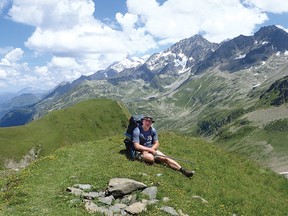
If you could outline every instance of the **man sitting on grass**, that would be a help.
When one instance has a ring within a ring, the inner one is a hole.
[[[137,152],[136,157],[137,160],[143,161],[147,163],[152,164],[156,161],[158,161],[162,162],[166,164],[171,168],[180,172],[187,177],[191,178],[193,176],[194,172],[195,171],[188,171],[186,170],[179,164],[177,162],[170,158],[166,157],[163,153],[158,150],[160,144],[159,144],[157,132],[153,126],[152,128],[152,123],[154,123],[153,118],[148,116],[146,116],[142,118],[142,125],[140,125],[134,129],[133,133],[133,137],[132,142],[133,140],[134,147]]]

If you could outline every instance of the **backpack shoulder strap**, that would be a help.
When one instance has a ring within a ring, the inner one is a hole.
[[[150,129],[150,133],[153,137],[155,135],[156,131],[156,129],[152,127],[150,127],[149,131]]]

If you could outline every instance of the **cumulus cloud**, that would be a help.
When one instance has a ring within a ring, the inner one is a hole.
[[[94,2],[91,0],[40,0],[42,1],[34,0],[14,0],[12,8],[10,9],[9,14],[14,21],[37,27],[46,28],[59,29],[72,27],[84,21],[90,20],[92,18],[94,10]],[[29,14],[29,16],[26,15]]]
[[[25,63],[19,63],[23,56],[23,50],[19,48],[15,48],[15,49],[7,51],[8,52],[4,54],[4,56],[0,61],[0,85],[2,88],[11,86],[15,86],[19,85],[20,81],[18,78],[22,79],[24,75],[20,72],[24,72],[27,68],[27,64]]]
[[[288,28],[286,28],[280,25],[277,25],[277,27],[282,29],[286,31],[288,34]]]
[[[267,12],[276,13],[283,13],[288,12],[288,5],[287,0],[275,0],[271,1],[263,0],[245,0],[244,3],[245,4],[249,5],[249,6],[258,8],[263,11]]]
[[[14,49],[5,56],[5,59],[8,59],[6,60],[13,64],[14,63],[15,63],[22,58],[24,51],[20,48],[16,48]]]
[[[49,53],[56,57],[63,57],[77,58],[78,62],[87,65],[82,65],[82,68],[88,70],[83,72],[85,74],[93,73],[108,66],[114,62],[122,59],[128,55],[144,54],[148,50],[157,47],[155,40],[144,28],[135,28],[138,16],[130,14],[123,15],[119,14],[114,16],[118,22],[118,27],[108,25],[94,18],[93,14],[95,9],[93,0],[45,0],[41,1],[33,0],[14,0],[14,3],[9,12],[12,20],[36,27],[34,33],[26,40],[25,46],[37,53],[44,54]],[[27,16],[28,13],[32,16]]]
[[[48,0],[43,1],[29,0],[15,0],[13,7],[8,11],[13,21],[35,26],[36,30],[26,43],[27,47],[38,52],[49,52],[57,55],[62,54],[74,56],[77,55],[95,54],[116,53],[122,53],[122,58],[129,54],[134,54],[140,52],[144,52],[156,46],[153,38],[142,29],[133,29],[133,22],[137,21],[135,18],[131,23],[128,15],[122,18],[118,17],[123,28],[122,30],[116,30],[104,24],[93,17],[94,7],[94,2],[91,0]],[[27,16],[28,12],[32,16]]]
[[[5,57],[1,59],[0,64],[0,65],[4,65],[9,66],[14,64],[22,58],[23,53],[24,53],[22,49],[18,48],[17,48],[13,49],[14,50],[8,52],[5,56]]]
[[[0,67],[0,79],[2,79],[6,77],[7,75],[6,71],[2,68],[1,69],[1,64]],[[4,86],[3,84],[2,86]]]
[[[0,3],[0,14],[2,14],[2,12],[7,5],[9,4],[9,0],[1,0]]]
[[[147,31],[148,31],[156,37],[159,37],[169,42],[176,42],[181,39],[193,36],[195,34],[202,33],[209,40],[215,42],[220,42],[225,39],[234,37],[240,34],[252,34],[256,25],[264,22],[268,17],[258,9],[254,7],[247,8],[238,0],[225,0],[221,1],[209,0],[205,1],[199,0],[167,0],[162,5],[158,4],[156,0],[143,0],[143,3],[139,4],[137,0],[127,0],[128,12],[140,16],[141,20]]]

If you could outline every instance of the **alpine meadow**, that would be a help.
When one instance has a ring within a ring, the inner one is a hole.
[[[82,76],[72,82],[62,83],[47,93],[18,95],[7,99],[0,105],[0,215],[120,215],[131,214],[127,209],[129,205],[120,208],[124,201],[117,197],[108,205],[102,200],[108,198],[107,194],[98,200],[82,194],[107,192],[108,182],[114,178],[127,178],[144,183],[148,187],[157,187],[157,194],[155,200],[151,200],[139,190],[130,195],[135,202],[146,206],[139,215],[224,215],[230,216],[251,215],[287,215],[288,204],[288,144],[288,33],[275,25],[262,27],[251,36],[241,35],[218,44],[210,42],[199,34],[182,40],[163,51],[142,59],[138,58],[127,58],[89,76]],[[130,116],[135,114],[143,114],[151,116],[155,119],[155,127],[159,133],[160,150],[189,169],[196,171],[193,177],[189,179],[175,171],[160,163],[149,165],[143,162],[128,160],[125,154],[124,134],[128,125]],[[88,184],[92,186],[80,192],[80,196],[70,193],[71,186]],[[87,203],[98,206],[97,211],[87,207]]]

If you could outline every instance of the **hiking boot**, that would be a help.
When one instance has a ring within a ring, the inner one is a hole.
[[[187,177],[190,178],[194,175],[194,171],[188,171],[181,167],[180,170],[181,173]]]

